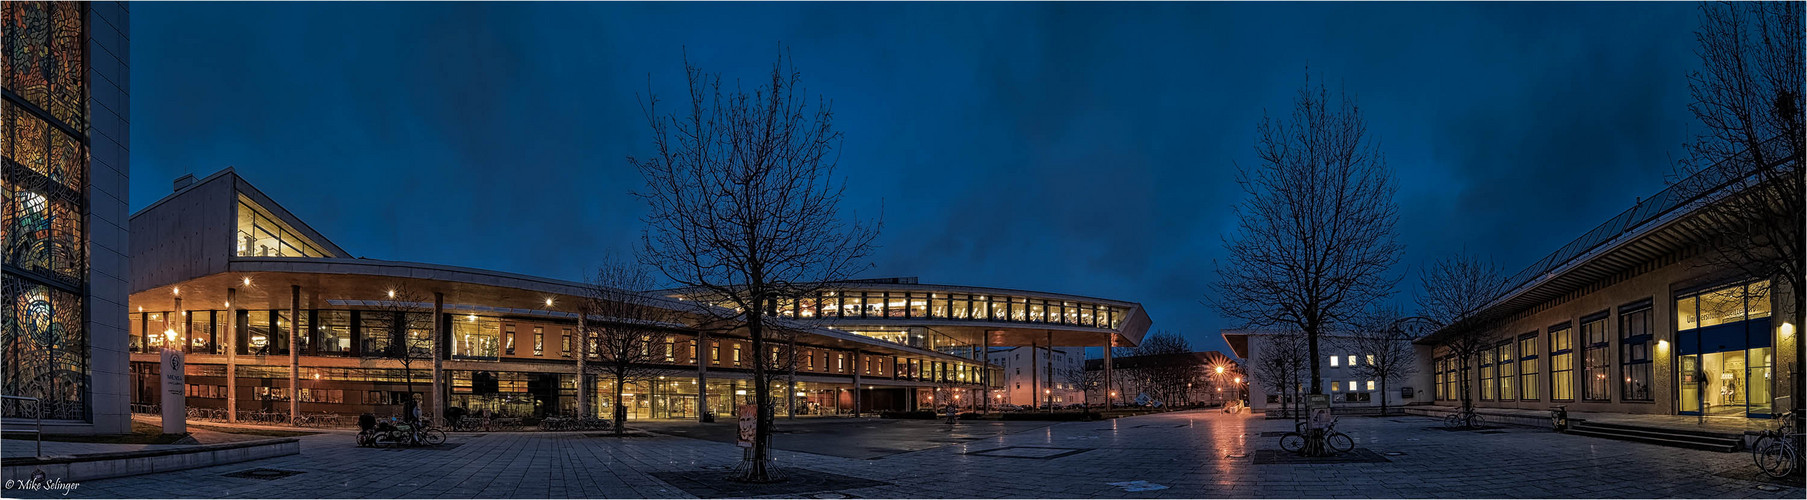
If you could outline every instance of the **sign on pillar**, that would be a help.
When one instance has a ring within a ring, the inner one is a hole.
[[[186,432],[185,425],[186,412],[185,407],[185,365],[184,354],[179,350],[166,348],[161,350],[162,398],[162,432],[168,434],[181,434]]]

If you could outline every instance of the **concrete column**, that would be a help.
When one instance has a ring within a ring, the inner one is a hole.
[[[160,372],[157,389],[160,394],[162,429],[164,433],[179,434],[186,432],[185,387],[178,389],[170,387],[172,374]],[[163,370],[176,371],[185,368],[184,355],[186,349],[171,345],[176,340],[164,334],[165,346],[159,360]],[[173,302],[173,310],[165,316],[166,332],[175,331],[172,325],[187,326],[186,317],[180,297],[174,297]],[[177,337],[186,345],[189,342],[185,327]],[[181,369],[170,365],[173,363],[161,361],[172,356]]]
[[[1040,391],[1039,384],[1041,378],[1035,375],[1035,358],[1038,351],[1035,343],[1031,340],[1029,353],[1031,357],[1026,364],[1030,367],[1031,391],[1030,398],[1027,399],[1032,408],[1038,404]]]
[[[447,407],[445,385],[443,381],[443,365],[442,360],[445,347],[442,342],[445,336],[444,325],[444,304],[443,292],[434,292],[434,310],[432,318],[432,338],[430,342],[430,354],[432,358],[432,368],[431,372],[432,382],[433,405],[431,409],[432,413],[426,417],[429,422],[444,416]]]
[[[983,389],[982,391],[983,407],[986,412],[991,411],[992,398],[990,392],[992,389],[991,371],[989,368],[989,349],[990,345],[989,340],[991,332],[987,331],[982,333],[982,341],[983,349],[981,359],[982,379]]]
[[[290,400],[289,421],[292,425],[300,414],[299,407],[299,360],[300,346],[298,341],[300,332],[298,328],[299,320],[300,285],[291,285],[291,301],[289,311],[289,329],[287,343],[290,356],[290,366],[288,395]]]
[[[1104,372],[1103,385],[1105,408],[1109,410],[1112,406],[1112,390],[1113,386],[1112,382],[1113,370],[1112,364],[1114,339],[1114,334],[1107,333],[1107,338],[1103,348],[1103,360]]]
[[[1047,333],[1047,343],[1048,351],[1044,359],[1045,371],[1046,375],[1045,390],[1043,396],[1049,411],[1053,411],[1051,390],[1054,385],[1052,358],[1054,353],[1052,343],[1052,334],[1051,331]]]
[[[699,411],[699,422],[706,421],[711,418],[711,410],[708,402],[707,373],[707,367],[715,352],[708,340],[706,332],[699,330],[697,334],[697,355],[695,360],[697,364],[697,387]]]
[[[237,419],[236,362],[237,339],[236,334],[236,319],[237,315],[236,288],[227,288],[225,328],[226,332],[224,345],[226,349],[227,357],[226,379],[227,383],[227,403],[228,421],[235,423]]]
[[[853,359],[852,369],[853,377],[853,392],[852,396],[853,410],[853,416],[858,417],[861,412],[861,371],[860,373],[861,361],[859,351],[855,350],[851,352]]]
[[[580,310],[577,317],[578,357],[576,365],[577,403],[577,414],[582,417],[595,417],[589,405],[590,393],[586,385],[588,368],[587,360],[589,352],[589,338],[587,326],[587,312]]]
[[[181,339],[182,345],[172,346],[165,346],[185,352],[189,350],[185,347],[192,342],[188,337],[188,331],[185,311],[182,305],[182,299],[179,297],[173,297],[173,310],[171,314],[166,316],[166,330],[173,330],[172,322],[175,325],[183,326],[184,328],[178,332]],[[173,342],[175,341],[166,338],[166,342]]]
[[[796,402],[796,367],[797,363],[796,352],[796,344],[794,338],[788,343],[789,349],[789,362],[788,389],[785,395],[787,403],[787,419],[794,419]]]

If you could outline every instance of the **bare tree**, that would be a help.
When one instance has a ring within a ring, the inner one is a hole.
[[[1703,220],[1715,236],[1709,239],[1708,265],[1738,269],[1754,277],[1765,277],[1791,294],[1790,305],[1796,322],[1807,315],[1807,296],[1802,279],[1807,273],[1807,191],[1801,167],[1804,137],[1803,124],[1803,4],[1799,2],[1720,2],[1700,4],[1700,26],[1696,32],[1703,69],[1688,74],[1692,111],[1705,127],[1689,146],[1674,183],[1688,196],[1708,195],[1725,186],[1741,187],[1705,206]],[[1803,343],[1795,341],[1794,366],[1786,380],[1799,380]],[[1803,383],[1792,383],[1795,402],[1804,401]]]
[[[1483,258],[1465,251],[1436,261],[1420,272],[1422,293],[1417,299],[1421,315],[1447,331],[1441,345],[1457,358],[1461,400],[1464,412],[1473,410],[1471,374],[1474,361],[1484,351],[1494,346],[1492,332],[1502,324],[1498,315],[1482,314],[1485,307],[1505,292],[1505,281],[1498,266]]]
[[[1321,84],[1314,90],[1308,81],[1297,95],[1290,120],[1263,119],[1257,129],[1259,166],[1239,169],[1239,182],[1248,196],[1235,210],[1240,219],[1235,241],[1227,241],[1228,261],[1215,266],[1219,277],[1209,301],[1226,317],[1239,319],[1249,327],[1280,327],[1302,331],[1307,340],[1311,394],[1322,394],[1319,348],[1321,334],[1350,320],[1369,305],[1390,295],[1399,278],[1389,274],[1403,248],[1394,240],[1397,217],[1392,174],[1375,140],[1367,136],[1364,118],[1352,100],[1340,93],[1335,101]]]
[[[1187,387],[1199,370],[1200,362],[1192,353],[1189,342],[1182,336],[1169,332],[1159,332],[1143,340],[1134,350],[1135,364],[1130,373],[1144,392],[1168,405],[1183,403],[1187,395]]]
[[[648,96],[643,109],[653,133],[656,152],[649,157],[628,159],[641,171],[647,185],[636,194],[649,203],[643,256],[669,279],[730,310],[717,318],[744,328],[756,353],[769,349],[767,306],[784,297],[813,296],[823,283],[847,279],[864,267],[879,225],[842,221],[838,209],[845,187],[833,176],[841,134],[833,128],[831,107],[823,100],[812,108],[800,86],[801,76],[781,56],[772,69],[769,81],[750,92],[739,89],[723,91],[719,77],[686,62],[689,102],[681,114],[661,114],[656,96]],[[752,375],[758,414],[754,441],[741,480],[757,482],[775,481],[769,451],[772,423],[769,366],[757,362]]]
[[[1300,375],[1306,368],[1307,348],[1304,336],[1296,332],[1284,332],[1265,336],[1266,341],[1261,344],[1261,351],[1253,368],[1254,373],[1261,378],[1261,382],[1269,389],[1280,392],[1283,416],[1292,417],[1299,415],[1293,408],[1299,401]]]
[[[1090,392],[1103,386],[1103,375],[1102,370],[1086,370],[1082,369],[1065,371],[1063,381],[1080,390],[1082,398],[1081,402],[1084,408],[1089,410],[1090,404]]]
[[[1396,307],[1381,307],[1373,310],[1355,325],[1348,334],[1340,339],[1345,349],[1358,355],[1360,363],[1353,363],[1349,367],[1358,377],[1379,381],[1382,416],[1388,414],[1387,396],[1391,383],[1417,372],[1411,341],[1424,329],[1415,327],[1417,322],[1407,317]]]
[[[370,335],[368,323],[364,328],[366,343],[362,351],[362,357],[368,359],[393,360],[401,365],[407,390],[407,397],[412,398],[414,393],[412,364],[416,361],[430,361],[432,356],[433,306],[431,295],[404,282],[392,284],[373,308],[388,320],[386,331],[380,335]]]
[[[625,388],[630,384],[641,385],[652,383],[668,371],[655,364],[665,360],[669,350],[674,347],[661,341],[682,321],[678,311],[671,308],[663,300],[648,292],[656,288],[656,283],[645,267],[609,259],[583,287],[585,295],[578,309],[588,320],[579,336],[585,342],[582,351],[595,352],[599,362],[586,365],[587,369],[605,375],[613,381],[612,426],[617,436],[624,432],[627,410],[623,404]]]

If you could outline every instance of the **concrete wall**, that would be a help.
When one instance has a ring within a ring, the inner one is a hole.
[[[208,275],[226,272],[234,251],[233,242],[236,208],[235,176],[229,173],[214,175],[142,210],[131,218],[130,229],[135,236],[130,253],[133,266],[130,291],[136,292],[173,284]]]
[[[1073,373],[1084,374],[1084,347],[1055,347],[1053,388],[1048,387],[1047,378],[1048,349],[1044,347],[1033,349],[1026,347],[1017,347],[1006,350],[995,350],[988,355],[991,364],[1003,367],[1002,390],[1004,397],[996,402],[1021,405],[1044,404],[1047,400],[1040,390],[1051,389],[1057,405],[1071,404],[1084,402],[1084,394],[1075,388],[1068,374]],[[1094,398],[1094,403],[1103,403],[1102,398]]]
[[[87,226],[89,233],[89,265],[86,330],[89,334],[90,364],[90,404],[95,433],[121,433],[130,432],[127,322],[128,284],[130,273],[128,229],[129,127],[130,122],[129,43],[130,27],[128,7],[124,2],[91,2],[87,22],[88,33],[90,149]]]

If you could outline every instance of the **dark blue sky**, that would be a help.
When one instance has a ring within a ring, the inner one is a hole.
[[[884,209],[885,231],[870,276],[919,276],[923,282],[1022,288],[1137,301],[1147,306],[1157,329],[1184,333],[1198,348],[1222,348],[1218,329],[1235,326],[1200,304],[1239,196],[1233,163],[1252,163],[1253,129],[1264,111],[1284,115],[1307,70],[1354,95],[1400,179],[1401,303],[1410,303],[1421,263],[1466,248],[1492,256],[1513,273],[1660,188],[1692,127],[1684,75],[1694,68],[1695,5],[1684,3],[1356,4],[1352,3],[1124,4],[374,3],[137,3],[132,5],[132,210],[165,196],[175,176],[208,174],[229,165],[354,255],[477,267],[577,280],[606,253],[630,254],[637,246],[643,204],[628,194],[642,182],[624,157],[650,152],[649,134],[636,100],[648,87],[671,99],[682,89],[681,54],[728,79],[759,80],[783,44],[792,53],[810,91],[832,99],[845,138],[839,170],[850,182],[844,211],[867,218]]]

